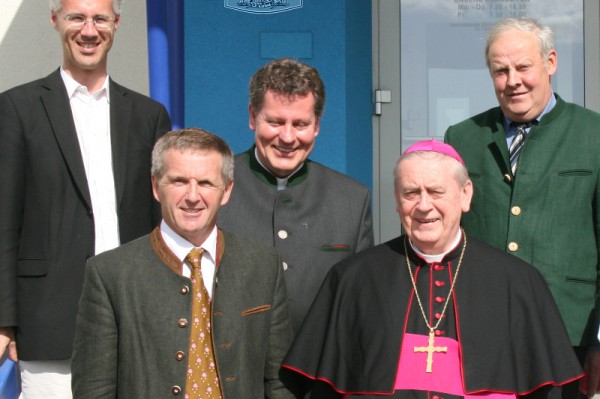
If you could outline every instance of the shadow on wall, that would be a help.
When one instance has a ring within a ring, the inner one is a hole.
[[[62,48],[58,34],[54,29],[50,21],[50,11],[46,0],[13,0],[10,5],[2,4],[2,7],[18,8],[13,19],[5,21],[9,26],[0,26],[0,35],[7,32],[0,42],[0,87],[1,92],[20,84],[48,75],[62,64]],[[123,3],[122,21],[109,56],[109,74],[119,83],[144,94],[149,94],[146,19],[146,0],[129,0]],[[0,23],[4,24],[4,17],[0,17]]]

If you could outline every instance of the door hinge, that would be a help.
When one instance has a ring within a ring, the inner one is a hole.
[[[373,98],[374,108],[374,115],[382,115],[382,108],[381,104],[386,103],[392,103],[392,95],[391,91],[387,90],[375,90]]]

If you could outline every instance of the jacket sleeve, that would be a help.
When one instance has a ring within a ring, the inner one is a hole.
[[[283,274],[283,268],[280,260],[278,260],[275,283],[275,286],[268,347],[265,365],[265,398],[270,399],[278,399],[295,398],[284,386],[279,376],[279,372],[282,360],[291,344],[293,337],[293,333],[287,299],[286,287]]]
[[[448,144],[453,145],[452,140],[453,142],[451,135],[452,135],[451,131],[453,126],[449,126],[445,132],[443,141]]]
[[[155,131],[154,144],[161,137],[172,129],[171,121],[168,113],[165,107],[161,105],[159,113],[157,118]],[[153,201],[152,206],[151,215],[152,221],[152,226],[157,226],[160,222],[162,218],[161,210],[160,205],[157,201]]]
[[[366,193],[364,199],[363,208],[357,244],[356,247],[356,252],[359,252],[363,250],[371,247],[374,245],[373,228],[372,216],[371,207],[371,198],[369,190],[367,188]]]
[[[77,318],[72,363],[72,383],[73,397],[78,399],[93,398],[117,398],[118,330],[115,315],[111,299],[97,267],[97,263],[91,258],[86,268],[82,294]]]
[[[17,258],[24,200],[25,164],[25,147],[23,140],[22,128],[16,107],[8,93],[2,93],[0,97],[0,155],[0,169],[3,173],[2,184],[0,192],[0,327],[17,326]]]
[[[593,199],[593,204],[592,206],[594,218],[594,227],[596,240],[597,260],[596,270],[598,271],[596,281],[596,293],[600,292],[600,172],[599,170],[596,183],[595,192]],[[600,295],[597,294],[595,303],[593,327],[591,329],[590,346],[595,347],[595,349],[600,349]]]

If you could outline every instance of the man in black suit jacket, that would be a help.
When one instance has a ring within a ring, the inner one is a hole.
[[[153,143],[172,126],[165,108],[156,102],[115,83],[107,76],[107,56],[120,21],[121,0],[53,0],[51,20],[63,43],[63,66],[45,78],[17,87],[0,94],[0,168],[4,175],[0,198],[0,355],[7,350],[12,359],[20,359],[24,393],[31,387],[38,389],[45,372],[66,369],[67,378],[61,383],[66,392],[59,397],[70,395],[69,372],[75,321],[86,259],[95,254],[148,233],[160,221],[160,207],[153,201],[149,167]],[[61,388],[51,388],[48,392],[37,392],[35,397],[53,397]],[[37,366],[28,371],[27,365]]]

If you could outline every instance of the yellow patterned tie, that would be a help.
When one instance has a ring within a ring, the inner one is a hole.
[[[192,274],[191,278],[193,290],[192,321],[190,331],[190,343],[185,394],[186,399],[196,399],[222,398],[220,385],[213,351],[211,327],[211,308],[208,293],[204,285],[200,265],[204,249],[193,248],[187,256],[186,260],[192,268]]]

